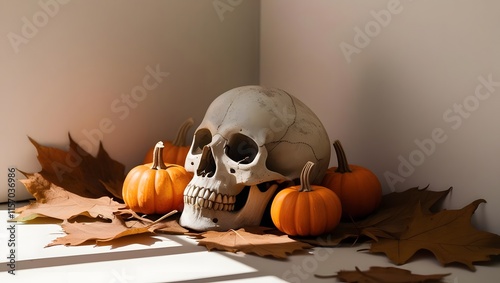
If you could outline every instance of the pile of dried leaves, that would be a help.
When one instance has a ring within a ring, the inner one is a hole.
[[[39,153],[37,157],[42,167],[41,171],[37,173],[30,173],[22,172],[27,178],[21,181],[30,193],[35,197],[35,201],[15,211],[20,214],[13,220],[25,222],[41,217],[45,217],[62,220],[61,225],[66,235],[53,241],[47,246],[62,245],[78,245],[92,241],[96,243],[108,242],[129,235],[148,233],[155,233],[183,234],[189,231],[180,226],[171,214],[159,218],[155,216],[150,217],[140,216],[126,207],[126,205],[113,199],[121,200],[121,188],[124,178],[124,166],[118,162],[110,158],[101,145],[95,158],[77,144],[69,136],[70,146],[68,151],[50,147],[45,147],[30,139]]]
[[[470,270],[475,270],[474,263],[479,262],[489,261],[491,256],[500,255],[500,236],[495,234],[479,230],[472,226],[471,217],[479,205],[485,202],[481,198],[458,210],[444,210],[435,212],[432,208],[452,190],[432,191],[425,189],[412,188],[400,193],[392,193],[384,196],[380,207],[377,212],[358,222],[341,223],[332,234],[326,235],[312,239],[299,239],[318,246],[337,246],[343,241],[349,239],[360,239],[364,237],[372,240],[369,252],[374,253],[383,253],[392,261],[397,264],[403,264],[409,261],[414,254],[421,250],[426,250],[431,252],[441,264],[458,263],[465,264]]]
[[[37,173],[23,173],[26,177],[22,182],[36,200],[30,204],[17,210],[19,214],[15,221],[28,222],[34,218],[45,217],[60,219],[62,227],[66,235],[53,241],[47,246],[62,245],[78,245],[91,242],[98,244],[129,235],[158,233],[187,234],[197,237],[200,245],[204,245],[210,250],[214,249],[284,258],[295,251],[309,248],[313,246],[334,247],[342,243],[370,240],[370,253],[383,253],[396,264],[403,264],[409,261],[416,252],[422,250],[430,251],[442,264],[457,263],[463,264],[471,270],[475,270],[474,263],[489,261],[491,256],[500,255],[500,235],[478,230],[471,225],[471,217],[477,208],[484,200],[476,200],[461,209],[435,211],[437,204],[448,195],[451,189],[440,191],[412,188],[400,193],[391,193],[384,196],[380,208],[370,216],[360,221],[342,222],[332,234],[311,238],[290,238],[271,229],[257,227],[221,232],[191,233],[178,224],[175,212],[165,216],[140,216],[126,207],[121,201],[121,189],[125,174],[123,165],[109,157],[101,144],[96,157],[92,156],[70,138],[68,151],[41,145],[30,138],[37,151],[42,170]],[[407,272],[400,269],[392,269],[400,276],[408,276]],[[366,273],[356,269],[353,276],[360,276]],[[368,274],[381,270],[369,270]]]

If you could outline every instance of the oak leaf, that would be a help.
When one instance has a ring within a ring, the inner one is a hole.
[[[430,212],[435,205],[441,200],[448,195],[452,188],[442,191],[432,191],[425,187],[421,189],[414,187],[401,192],[395,192],[384,195],[379,208],[365,219],[355,222],[341,222],[331,234],[324,235],[320,237],[310,238],[296,238],[308,243],[319,246],[326,246],[331,247],[336,246],[346,239],[357,239],[363,236],[376,240],[383,238],[392,238],[403,232],[406,228],[409,221],[411,220],[416,207],[420,205],[425,212]]]
[[[39,173],[51,182],[71,192],[84,197],[98,197],[107,196],[122,199],[121,193],[123,181],[125,178],[125,166],[122,164],[112,159],[104,149],[102,143],[100,143],[96,158],[87,152],[69,136],[69,148],[67,151],[60,149],[41,145],[33,139],[29,137],[29,139],[36,149],[38,154],[37,157],[42,169]]]
[[[460,263],[466,265],[470,270],[475,270],[474,262],[489,261],[491,256],[496,255],[500,255],[500,236],[489,232],[478,230],[471,225],[471,217],[479,205],[485,201],[481,199],[475,201],[461,209],[457,210],[446,210],[435,213],[428,213],[420,206],[414,211],[414,215],[406,230],[401,233],[398,238],[392,239],[380,239],[371,245],[370,252],[375,253],[385,253],[395,264],[405,264],[418,250],[428,250],[435,256],[442,265],[453,263]]]
[[[378,283],[382,282],[391,283],[407,283],[430,282],[443,282],[442,279],[450,274],[440,274],[424,275],[414,274],[409,270],[392,267],[370,267],[370,269],[366,271],[361,271],[357,266],[354,271],[340,271],[334,276],[324,276],[316,275],[316,277],[324,278],[331,277],[337,277],[341,282],[362,283]]]
[[[231,230],[224,232],[211,231],[205,232],[200,235],[202,239],[198,240],[198,244],[204,246],[209,250],[213,250],[213,249],[232,252],[236,252],[240,251],[248,254],[250,253],[262,256],[271,256],[277,258],[286,258],[288,254],[291,254],[296,251],[311,248],[309,244],[293,240],[286,235],[278,235],[270,233],[266,233],[267,228],[261,227],[253,227],[249,228],[241,228],[237,230]]]
[[[114,214],[117,210],[125,208],[125,205],[117,202],[108,197],[103,197],[94,199],[82,197],[66,190],[52,183],[46,179],[39,173],[23,173],[28,178],[20,181],[35,198],[37,202],[33,202],[23,207],[16,209],[16,213],[21,213],[13,220],[18,221],[28,221],[40,217],[49,217],[62,220],[72,219],[78,216],[84,216],[92,218],[110,219],[114,218]]]

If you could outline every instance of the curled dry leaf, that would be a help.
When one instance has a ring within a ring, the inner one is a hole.
[[[442,279],[450,274],[440,274],[424,275],[414,274],[409,270],[392,267],[370,267],[370,269],[366,271],[362,271],[357,267],[352,271],[339,271],[335,276],[327,275],[329,276],[314,275],[321,278],[332,277],[337,277],[340,281],[353,283],[357,282],[362,283],[378,283],[382,282],[389,283],[408,283],[431,282],[443,282]]]
[[[142,225],[136,225],[139,227],[127,227],[126,222],[119,217],[115,217],[111,223],[98,221],[94,222],[76,222],[72,223],[65,220],[61,225],[66,235],[58,238],[47,245],[48,247],[58,245],[74,246],[83,244],[89,241],[93,241],[98,242],[98,241],[105,242],[120,238],[126,236],[150,232],[146,226]]]
[[[29,139],[36,149],[38,154],[37,158],[42,168],[39,173],[45,178],[54,184],[80,196],[93,198],[107,196],[121,199],[121,192],[123,181],[125,178],[125,166],[111,158],[100,143],[97,156],[93,156],[77,144],[69,134],[69,149],[66,151],[56,148],[41,145],[32,138]]]
[[[271,256],[277,258],[286,258],[288,254],[291,254],[296,251],[311,248],[309,244],[293,240],[286,235],[278,235],[266,233],[267,228],[261,227],[255,227],[251,228],[243,228],[236,230],[231,230],[224,232],[209,231],[201,234],[198,243],[204,246],[209,250],[213,250],[213,249],[225,251],[236,252],[240,251],[246,253],[252,253],[261,256]]]
[[[126,214],[117,213],[111,222],[104,222],[100,221],[90,222],[74,222],[64,221],[61,225],[66,235],[58,238],[46,246],[64,245],[69,246],[75,246],[94,241],[95,244],[109,242],[127,236],[142,234],[162,233],[175,234],[181,234],[189,232],[179,225],[175,219],[160,219],[156,221],[145,221],[133,218],[126,221],[122,216]]]
[[[46,180],[41,174],[37,173],[32,174],[28,173],[24,173],[27,178],[20,181],[37,200],[26,206],[17,209],[16,212],[20,214],[13,220],[18,221],[28,221],[40,217],[49,217],[62,220],[72,219],[78,216],[84,216],[92,218],[113,219],[115,211],[125,208],[125,205],[117,202],[108,197],[103,197],[95,199],[82,197],[66,190]]]

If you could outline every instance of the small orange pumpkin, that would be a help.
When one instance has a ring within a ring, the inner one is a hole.
[[[356,165],[349,165],[345,153],[339,140],[336,140],[333,145],[337,156],[338,166],[329,168],[326,173],[322,181],[321,185],[331,189],[337,194],[341,201],[342,205],[344,218],[360,218],[368,215],[378,208],[380,204],[382,196],[382,190],[380,181],[374,173],[368,169],[364,167]]]
[[[272,221],[279,230],[291,236],[318,236],[332,231],[339,223],[341,218],[342,212],[341,202],[335,193],[330,189],[317,185],[312,185],[309,181],[309,177],[311,169],[314,163],[309,161],[305,165],[300,176],[300,185],[288,187],[280,191],[275,197],[271,205],[270,213]]]
[[[176,138],[172,141],[163,141],[164,144],[163,157],[164,162],[184,166],[185,160],[191,145],[186,145],[186,140],[189,129],[193,126],[194,122],[193,118],[189,118],[181,125],[177,133]],[[144,164],[153,162],[153,156],[154,146],[147,153],[143,161]]]
[[[163,144],[160,140],[156,145],[153,152],[153,162],[149,164],[139,165],[130,170],[125,179],[122,191],[123,200],[128,207],[134,211],[146,214],[164,214],[174,210],[182,211],[183,207],[183,193],[185,188],[192,178],[193,174],[186,171],[183,166],[172,164],[165,165],[162,158]]]

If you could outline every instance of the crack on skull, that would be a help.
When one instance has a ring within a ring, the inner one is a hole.
[[[285,93],[289,98],[293,108],[294,116],[293,120],[287,128],[283,136],[286,136],[290,128],[296,123],[297,115],[297,109],[295,103],[295,102],[292,96],[286,92]]]
[[[221,120],[221,121],[217,127],[217,129],[218,131],[223,124],[224,124],[224,120],[225,120],[228,113],[230,109],[234,102],[234,100],[232,100],[228,105]]]
[[[291,127],[296,123],[297,115],[297,108],[295,102],[293,98],[289,93],[285,92],[284,92],[290,99],[293,109],[294,114],[293,116],[293,120],[286,128],[286,129],[283,134],[278,140],[278,143],[287,135]],[[277,144],[273,147],[268,149],[268,151],[270,154],[273,150],[278,144]]]

